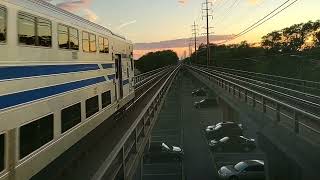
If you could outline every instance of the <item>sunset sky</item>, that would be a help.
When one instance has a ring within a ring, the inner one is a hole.
[[[199,35],[205,32],[203,28],[205,21],[202,19],[201,6],[204,0],[46,0],[62,8],[72,12],[111,29],[113,31],[122,34],[135,43],[145,43],[160,44],[161,48],[152,49],[148,48],[148,44],[144,44],[145,50],[140,46],[135,52],[136,58],[147,52],[159,49],[173,49],[177,51],[179,56],[183,56],[186,50],[188,51],[187,45],[188,41],[185,42],[185,47],[164,47],[160,41],[167,41],[179,39],[185,39],[191,37],[191,26],[195,20],[198,25]],[[213,31],[217,38],[221,35],[229,35],[236,34],[252,24],[266,15],[281,4],[287,0],[212,0],[213,5],[212,7],[213,19],[210,19],[210,25],[214,27]],[[252,42],[259,42],[261,37],[267,33],[297,23],[320,19],[320,0],[299,0],[298,2],[280,14],[258,28],[244,36],[230,43],[236,43],[245,40]],[[214,35],[211,40],[214,40]]]

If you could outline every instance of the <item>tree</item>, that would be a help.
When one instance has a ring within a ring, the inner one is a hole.
[[[170,50],[165,50],[163,51],[151,52],[143,56],[135,62],[135,67],[142,73],[146,72],[159,68],[170,65],[178,64],[177,63],[179,59],[177,55],[174,51]]]
[[[280,31],[274,31],[262,37],[262,41],[261,44],[263,48],[267,50],[267,52],[277,53],[278,52],[282,51],[282,41],[281,43],[282,37],[282,32]]]

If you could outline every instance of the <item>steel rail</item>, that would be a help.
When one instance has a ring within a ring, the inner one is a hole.
[[[155,103],[159,103],[165,92],[170,87],[167,87],[169,81],[175,76],[181,65],[180,65],[176,67],[174,71],[170,73],[163,84],[161,86],[157,91],[152,97],[148,104],[142,110],[140,114],[137,119],[136,119],[120,141],[105,160],[97,171],[92,178],[94,180],[103,178],[105,174],[111,166],[114,161],[117,157],[120,152],[125,146],[126,142],[129,140],[132,135],[138,128],[137,128],[140,122],[141,123],[145,118],[147,116],[154,113],[154,109],[155,111],[157,104]],[[156,84],[154,84],[154,85],[144,92],[144,94],[146,94],[154,88]],[[160,82],[165,76],[164,76],[157,82]],[[117,170],[121,169],[121,167],[119,168],[118,166]],[[124,160],[128,157],[123,157]]]
[[[263,82],[246,78],[232,74],[227,73],[218,71],[218,70],[209,69],[205,68],[204,70],[206,70],[216,74],[218,76],[223,76],[228,79],[232,81],[237,81],[237,82],[242,84],[243,85],[249,85],[258,89],[264,90],[264,91],[269,93],[273,93],[274,96],[281,96],[290,100],[288,101],[294,101],[295,106],[299,105],[297,104],[302,104],[302,109],[304,105],[311,106],[314,108],[312,113],[317,114],[319,113],[320,107],[320,97],[316,96],[309,97],[308,99],[304,99],[299,97],[295,97],[295,95],[291,94],[287,94],[271,88],[262,86],[259,84],[263,83]],[[306,98],[305,94],[301,92],[295,90],[291,90],[292,93],[293,92],[294,92],[301,95]],[[284,89],[283,87],[274,86],[272,87],[277,87],[283,90],[284,90]],[[286,90],[291,91],[287,88],[285,88],[285,90]],[[252,81],[255,83],[250,82],[248,81]],[[245,80],[240,80],[243,79]]]
[[[145,81],[145,79],[150,77],[151,74],[154,74],[166,69],[171,67],[173,66],[166,66],[161,68],[160,68],[150,71],[138,75],[133,77],[134,86],[136,86],[136,84],[140,84],[142,82],[140,81]]]
[[[243,86],[236,83],[227,79],[223,78],[209,72],[207,72],[197,67],[192,66],[188,65],[184,65],[191,69],[202,74],[208,78],[210,79],[213,78],[220,87],[224,89],[227,89],[227,91],[231,92],[231,86],[233,89],[233,95],[235,95],[235,90],[237,87],[238,91],[244,92],[245,96],[245,102],[248,102],[248,93],[250,93],[253,101],[252,102],[252,107],[256,107],[257,98],[259,97],[262,101],[262,105],[263,113],[266,113],[267,103],[268,102],[274,104],[275,104],[276,108],[275,107],[276,117],[276,122],[280,122],[280,114],[285,112],[281,110],[284,108],[290,111],[292,115],[290,116],[294,121],[294,132],[299,135],[300,129],[300,125],[302,125],[308,129],[320,135],[320,131],[301,122],[300,121],[299,117],[303,116],[304,117],[314,121],[314,123],[320,123],[320,116],[316,115],[313,114],[306,111],[293,106],[287,103],[261,93]]]
[[[299,91],[300,90],[292,89],[285,87],[273,84],[264,81],[258,80],[254,78],[248,78],[248,75],[246,78],[246,75],[242,76],[239,75],[235,73],[231,73],[229,72],[216,70],[205,67],[203,67],[220,73],[224,73],[228,75],[236,76],[237,78],[241,78],[247,80],[253,81],[259,84],[262,84],[275,87],[276,88],[282,89],[286,91],[290,91],[294,93],[297,93],[303,96],[319,100],[316,102],[320,102],[320,96]],[[249,77],[256,77],[254,76],[250,76],[249,74]]]
[[[233,69],[229,68],[217,67],[213,66],[209,66],[209,68],[220,70],[226,72],[230,72],[236,74],[254,78],[259,79],[261,79],[263,81],[270,81],[273,83],[277,83],[277,84],[294,86],[303,89],[304,91],[308,90],[313,92],[318,91],[316,92],[320,92],[320,82],[313,81],[300,79],[293,78],[280,76],[269,74],[260,73],[248,71]],[[197,66],[200,66],[205,67],[207,66],[197,64]]]
[[[143,77],[139,77],[141,78],[139,82],[134,85],[136,91],[138,90],[150,81],[150,79],[153,79],[160,76],[168,71],[172,68],[173,68],[171,65],[170,67],[162,68],[160,68],[162,69],[158,71],[151,75],[144,75]],[[138,78],[137,76],[136,78]]]

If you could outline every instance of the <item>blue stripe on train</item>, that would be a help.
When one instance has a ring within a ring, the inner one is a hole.
[[[49,65],[29,66],[25,66],[5,67],[0,67],[0,80],[28,77],[46,75],[75,72],[85,71],[94,70],[98,70],[99,68],[98,64],[75,64],[73,65]]]
[[[94,78],[85,80],[77,81],[69,83],[58,85],[32,90],[17,93],[1,96],[0,97],[0,109],[2,109],[30,102],[36,100],[63,93],[69,91],[77,89],[96,84],[102,82],[106,81],[105,77],[96,77],[98,78]]]
[[[125,85],[129,83],[129,79],[123,81],[123,85]]]
[[[107,75],[109,80],[114,80],[115,78],[115,74],[110,74],[112,75]]]
[[[113,64],[109,64],[111,63],[107,64],[102,64],[103,69],[106,69],[113,68]]]

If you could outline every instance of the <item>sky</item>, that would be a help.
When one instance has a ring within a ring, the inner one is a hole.
[[[203,12],[201,11],[203,0],[47,0],[55,5],[106,27],[117,33],[123,35],[137,45],[135,49],[135,59],[150,51],[166,49],[172,49],[176,51],[180,57],[185,55],[188,50],[188,40],[192,35],[192,29],[191,25],[195,22],[197,25],[198,35],[202,36],[205,31],[204,26],[206,22],[202,18]],[[210,0],[212,4],[210,13],[213,15],[209,22],[212,35],[210,41],[223,40],[223,37],[229,37],[240,32],[269,13],[287,0]],[[297,23],[306,22],[310,20],[314,21],[320,19],[320,0],[298,0],[295,4],[259,27],[247,34],[229,43],[237,43],[241,41],[246,40],[252,43],[256,42],[260,42],[261,37],[269,32],[280,29]],[[180,41],[179,45],[175,47],[166,47],[165,44],[169,44],[176,41]],[[180,44],[185,42],[185,47]]]

